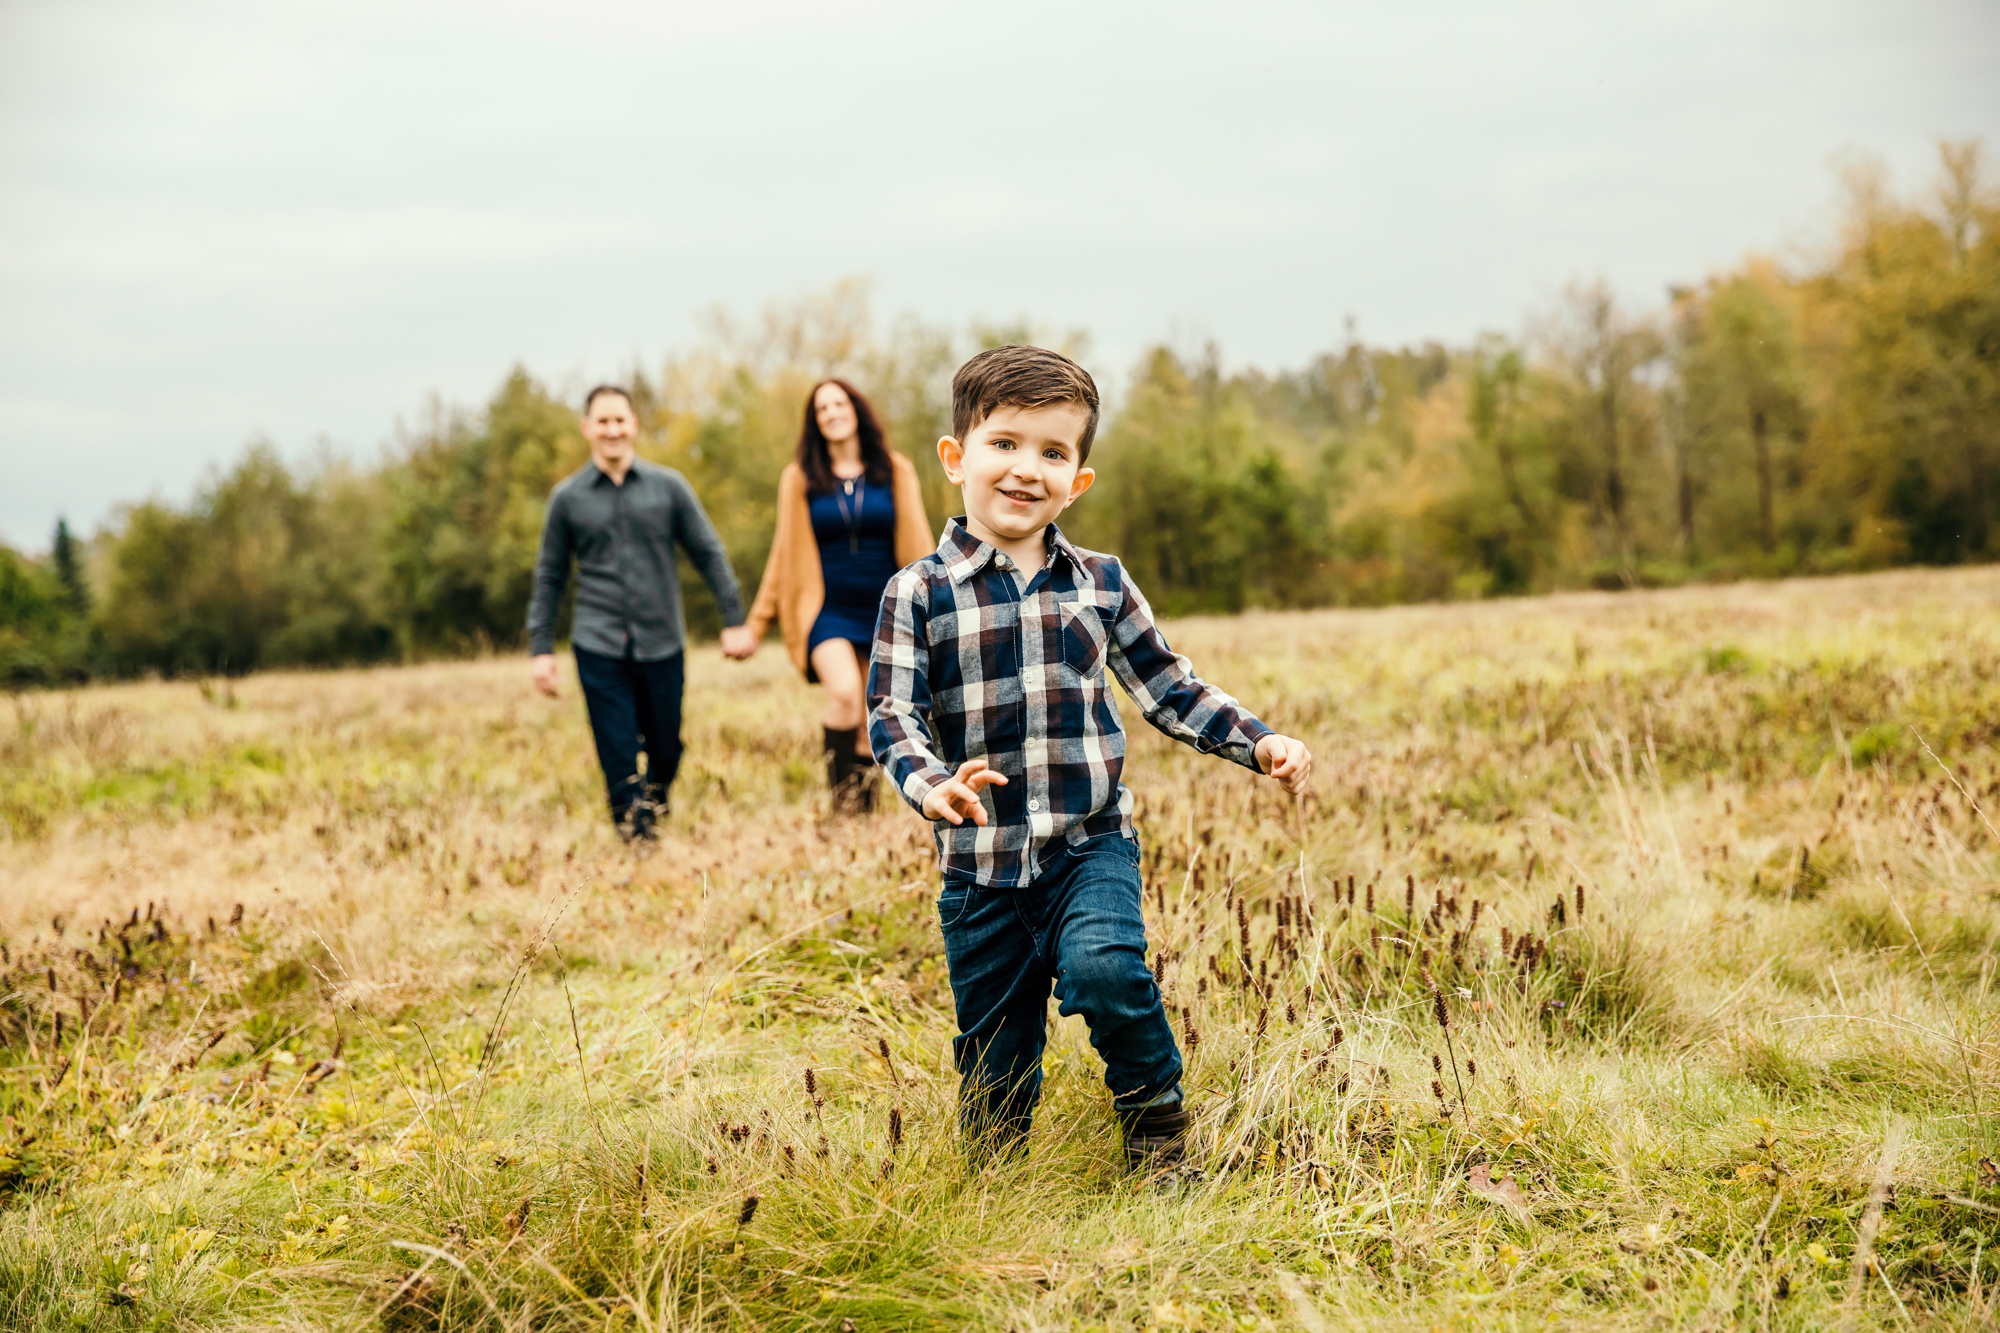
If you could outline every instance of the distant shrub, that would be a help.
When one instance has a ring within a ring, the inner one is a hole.
[[[1850,758],[1856,766],[1872,766],[1879,758],[1892,757],[1903,748],[1905,731],[1901,724],[1879,723],[1865,729],[1854,738],[1849,747]]]
[[[1705,671],[1710,675],[1741,674],[1750,671],[1753,665],[1750,656],[1743,650],[1733,645],[1714,645],[1703,650],[1703,662]]]

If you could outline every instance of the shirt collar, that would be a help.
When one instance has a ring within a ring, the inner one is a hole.
[[[592,485],[616,485],[609,473],[599,466],[594,458],[587,461],[586,465],[592,473]],[[625,479],[629,483],[639,473],[641,460],[635,457],[627,469]]]
[[[972,535],[965,525],[963,515],[948,520],[940,539],[938,553],[952,582],[962,583],[988,566],[1000,554],[995,548]],[[1047,529],[1046,542],[1057,554],[1067,558],[1080,570],[1084,567],[1081,557],[1053,522]]]

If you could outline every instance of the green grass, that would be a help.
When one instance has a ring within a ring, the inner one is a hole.
[[[1205,673],[1317,750],[1318,796],[1299,807],[1245,773],[1138,733],[1128,769],[1145,838],[1149,931],[1187,1061],[1198,1130],[1191,1170],[1150,1182],[1124,1172],[1097,1061],[1076,1020],[1054,1020],[1044,1103],[1025,1159],[970,1163],[954,1135],[952,1029],[926,831],[906,810],[835,820],[811,772],[817,700],[771,651],[746,668],[692,663],[688,763],[664,852],[636,864],[609,837],[577,700],[537,702],[517,661],[246,679],[225,693],[170,683],[21,697],[0,740],[0,940],[0,1327],[71,1328],[840,1329],[1985,1327],[2000,1277],[1999,841],[1989,823],[2000,787],[2000,574],[1978,571],[1439,608],[1183,622],[1171,636]],[[1451,1044],[1437,1025],[1427,970],[1446,998]]]

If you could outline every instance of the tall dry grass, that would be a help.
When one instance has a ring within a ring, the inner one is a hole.
[[[1,938],[0,1320],[13,1326],[595,1328],[1642,1327],[1974,1326],[1991,1317],[2000,1216],[1995,800],[1999,574],[1977,571],[1609,597],[1181,622],[1171,635],[1203,672],[1318,751],[1320,791],[1305,804],[1147,733],[1133,738],[1153,959],[1188,1058],[1198,1134],[1190,1170],[1148,1182],[1124,1174],[1095,1058],[1075,1021],[1055,1020],[1046,1097],[1026,1160],[968,1164],[953,1136],[950,1018],[926,832],[908,811],[833,819],[813,769],[815,700],[772,651],[745,668],[697,657],[690,680],[690,753],[661,855],[635,863],[610,834],[577,700],[537,701],[515,661],[19,697],[0,748]]]

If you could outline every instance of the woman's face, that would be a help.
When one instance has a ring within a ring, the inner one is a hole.
[[[838,384],[827,383],[819,386],[814,395],[814,406],[818,426],[823,437],[831,444],[843,444],[855,437],[857,430],[857,418],[850,396]]]

